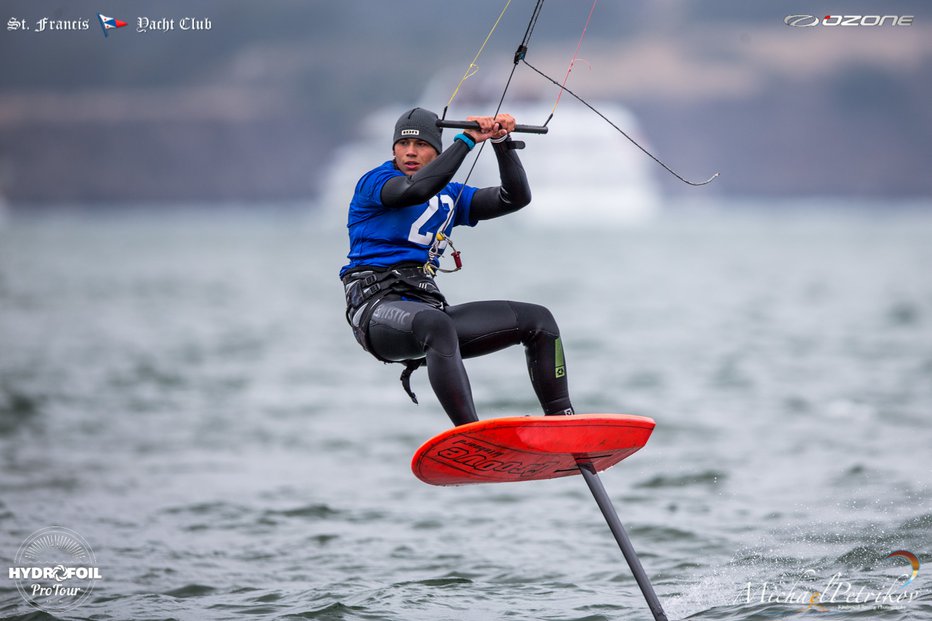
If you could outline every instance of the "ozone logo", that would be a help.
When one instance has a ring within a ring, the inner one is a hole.
[[[908,26],[913,25],[914,16],[910,15],[899,16],[895,15],[827,15],[823,18],[811,15],[787,15],[784,20],[786,25],[794,27],[804,28],[816,26],[824,26],[831,27],[838,26],[849,27]]]
[[[821,20],[815,16],[807,15],[790,15],[785,18],[785,25],[797,27],[810,27],[819,25]]]

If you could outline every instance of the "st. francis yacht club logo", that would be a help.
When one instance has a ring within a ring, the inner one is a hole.
[[[52,614],[61,613],[78,606],[88,599],[95,585],[102,578],[93,551],[85,539],[75,531],[58,526],[52,526],[35,532],[23,542],[8,570],[8,578],[13,581],[26,603],[35,608]]]

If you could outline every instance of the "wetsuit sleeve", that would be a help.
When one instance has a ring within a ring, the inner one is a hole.
[[[470,205],[470,216],[473,221],[486,220],[515,212],[531,202],[531,193],[525,171],[509,138],[500,143],[492,143],[497,158],[502,184],[496,187],[483,188],[476,191]]]
[[[380,194],[381,202],[386,207],[393,208],[404,207],[424,203],[437,194],[449,183],[470,150],[466,144],[459,140],[454,140],[453,144],[415,174],[410,176],[405,175],[393,177],[384,183]]]

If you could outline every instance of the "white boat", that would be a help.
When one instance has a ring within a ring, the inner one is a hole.
[[[516,215],[533,224],[588,227],[616,226],[643,222],[656,214],[662,204],[659,186],[653,176],[652,161],[592,111],[574,102],[564,101],[548,124],[548,133],[544,135],[515,134],[512,139],[524,141],[527,146],[518,153],[527,173],[532,193],[532,203]],[[596,103],[595,107],[636,139],[642,141],[636,120],[628,110],[612,103]],[[481,155],[470,184],[482,186],[499,184],[494,154],[487,152]],[[543,125],[553,105],[526,106],[508,109],[520,124]]]

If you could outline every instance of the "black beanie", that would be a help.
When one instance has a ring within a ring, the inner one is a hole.
[[[434,147],[439,155],[442,149],[441,129],[436,126],[438,116],[434,113],[421,108],[413,108],[402,115],[396,122],[393,141],[393,145],[402,139],[413,138],[424,141]]]

